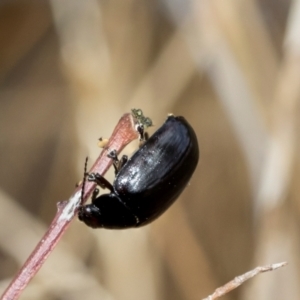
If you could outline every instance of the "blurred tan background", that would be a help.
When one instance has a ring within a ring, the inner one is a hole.
[[[259,276],[223,298],[255,300],[300,299],[300,223],[299,99],[300,89],[300,0],[225,0],[165,0],[149,1],[139,0],[0,1],[0,286],[2,292],[36,245],[55,215],[57,202],[67,199],[73,192],[75,183],[82,177],[85,156],[90,155],[90,165],[100,152],[96,142],[99,137],[108,137],[122,114],[139,107],[156,123],[152,131],[161,125],[169,112],[185,116],[193,126],[197,134],[201,150],[200,162],[190,184],[172,208],[153,224],[141,229],[123,231],[93,230],[75,220],[53,253],[22,295],[21,299],[56,299],[189,300],[202,299],[219,286],[258,265],[286,261],[290,264],[283,269]],[[129,154],[136,148],[135,144],[126,149]],[[113,181],[113,174],[106,176]]]

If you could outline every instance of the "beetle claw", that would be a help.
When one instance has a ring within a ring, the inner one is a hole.
[[[117,152],[116,150],[111,150],[107,155],[108,157],[113,159],[113,164],[115,171],[115,175],[117,175],[120,170],[121,170],[124,165],[128,160],[128,157],[125,155],[122,156],[121,160],[118,159]]]

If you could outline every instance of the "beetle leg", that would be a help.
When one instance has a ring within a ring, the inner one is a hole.
[[[113,160],[113,164],[115,172],[115,176],[118,172],[119,168],[119,161],[118,159],[116,150],[113,150],[111,151],[106,155]]]
[[[93,203],[98,196],[99,192],[99,189],[97,188],[95,188],[92,194],[91,200],[92,202]]]
[[[144,137],[140,138],[139,143],[139,148],[141,148],[149,138],[149,136],[148,132],[144,132],[143,135],[143,136]]]
[[[128,160],[128,156],[127,155],[123,155],[121,158],[121,159],[119,163],[119,170],[118,170],[119,172]]]
[[[136,129],[138,132],[140,136],[139,139],[140,143],[142,141],[145,141],[145,133],[144,126],[142,124],[138,124],[136,127]]]
[[[113,164],[115,171],[115,175],[117,175],[120,170],[128,160],[128,156],[124,155],[122,156],[121,160],[118,159],[116,150],[112,150],[107,156],[113,159]]]
[[[138,130],[139,136],[139,147],[140,147],[149,139],[149,135],[147,131],[146,133],[144,126],[142,124],[138,124],[136,128],[137,132]]]
[[[144,132],[144,141],[147,141],[149,139],[149,135],[148,132]]]
[[[110,182],[106,180],[103,176],[98,173],[90,173],[85,175],[89,176],[87,178],[87,180],[91,182],[95,182],[101,187],[105,189],[106,188],[110,190],[112,192],[114,191],[113,187]]]

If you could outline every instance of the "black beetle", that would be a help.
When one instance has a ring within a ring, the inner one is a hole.
[[[165,122],[141,147],[129,160],[124,157],[123,161],[118,161],[114,150],[110,154],[113,159],[116,172],[116,177],[112,185],[99,174],[92,173],[88,175],[88,180],[97,182],[100,187],[104,187],[110,189],[110,193],[96,197],[99,191],[96,189],[92,197],[92,204],[84,205],[79,207],[78,215],[79,219],[89,226],[95,228],[101,227],[112,229],[123,229],[133,227],[139,227],[148,224],[160,216],[178,197],[188,183],[197,165],[199,157],[199,149],[196,135],[193,129],[183,117],[177,117],[170,115]]]

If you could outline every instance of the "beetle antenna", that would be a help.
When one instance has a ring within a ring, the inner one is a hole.
[[[88,156],[87,156],[85,160],[84,171],[83,181],[82,183],[81,198],[81,203],[83,203],[83,199],[85,187],[86,181],[87,170]]]

